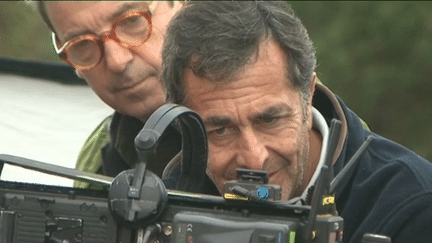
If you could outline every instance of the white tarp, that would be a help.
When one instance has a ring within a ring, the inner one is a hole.
[[[107,116],[112,113],[112,109],[103,103],[92,91],[88,86],[82,86],[66,85],[54,82],[37,79],[5,74],[0,74],[0,153],[13,155],[53,164],[74,168],[76,159],[79,151],[84,142],[93,129]],[[32,171],[18,167],[5,165],[1,176],[1,180],[6,180],[57,185],[72,186],[72,180]]]

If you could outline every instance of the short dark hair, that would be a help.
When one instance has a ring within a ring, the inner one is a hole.
[[[183,104],[187,99],[183,84],[183,76],[186,68],[191,68],[195,75],[202,78],[207,78],[215,82],[220,81],[225,81],[240,71],[253,56],[257,54],[261,43],[267,39],[273,38],[277,41],[288,56],[288,74],[287,83],[300,90],[304,101],[309,100],[310,96],[310,87],[314,70],[316,66],[315,50],[306,29],[298,18],[294,14],[290,6],[285,2],[251,1],[218,1],[214,2],[199,1],[190,3],[176,14],[168,28],[162,53],[163,67],[161,79],[166,88],[169,102]]]

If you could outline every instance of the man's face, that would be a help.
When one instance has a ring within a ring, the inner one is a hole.
[[[157,108],[165,102],[165,95],[161,83],[157,80],[161,67],[161,48],[168,23],[173,16],[180,8],[180,4],[171,6],[166,2],[158,2],[152,16],[152,32],[147,42],[140,46],[132,49],[128,49],[111,39],[104,42],[104,57],[100,63],[91,70],[79,71],[80,76],[84,78],[99,97],[107,104],[120,113],[136,117],[144,121]],[[97,36],[111,30],[116,18],[129,11],[136,8],[148,8],[150,2],[102,2],[98,1],[62,2],[46,2],[47,13],[56,31],[57,36],[60,41],[59,46],[76,37],[86,34],[93,34]]]
[[[207,131],[209,146],[209,158],[207,168],[207,173],[222,193],[225,181],[236,179],[236,168],[242,168],[267,171],[269,175],[269,183],[282,186],[282,199],[286,200],[302,193],[310,178],[314,168],[309,169],[310,147],[310,136],[316,138],[316,134],[311,131],[311,114],[305,122],[300,92],[287,85],[287,63],[286,56],[274,41],[261,44],[258,58],[251,63],[246,65],[245,69],[231,81],[217,84],[206,79],[196,77],[190,69],[185,70],[184,78],[186,94],[186,106],[198,112],[203,118]],[[311,113],[311,104],[307,103],[307,111]]]

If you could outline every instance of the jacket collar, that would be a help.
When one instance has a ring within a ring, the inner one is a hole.
[[[333,164],[335,164],[341,154],[344,145],[347,137],[347,120],[343,110],[335,94],[328,88],[320,83],[316,84],[315,92],[313,97],[312,104],[324,117],[327,123],[330,124],[331,120],[335,118],[336,119],[340,120],[342,124],[340,137],[336,148],[335,155],[333,159]]]

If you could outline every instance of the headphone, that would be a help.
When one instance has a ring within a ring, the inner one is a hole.
[[[109,191],[108,199],[110,209],[114,217],[131,226],[147,225],[155,220],[163,211],[168,201],[166,189],[161,179],[152,172],[145,169],[147,163],[155,160],[156,149],[161,137],[170,124],[175,120],[181,129],[182,137],[182,150],[181,173],[176,186],[177,190],[199,193],[203,190],[204,182],[206,175],[207,153],[207,139],[204,124],[200,116],[194,111],[179,105],[168,103],[157,109],[149,118],[142,129],[135,138],[135,145],[138,155],[137,168],[121,172],[114,180]]]

